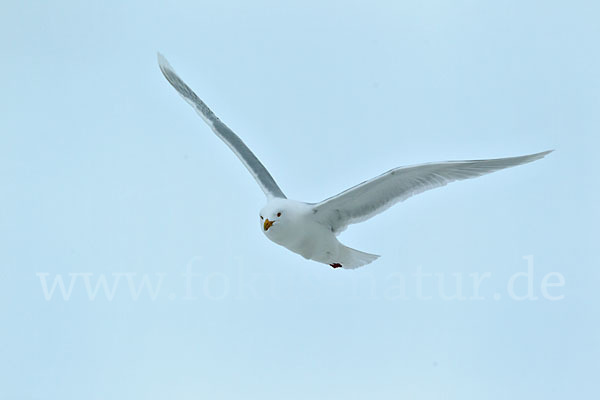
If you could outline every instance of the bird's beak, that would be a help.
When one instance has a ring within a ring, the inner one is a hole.
[[[267,219],[265,219],[264,224],[264,230],[267,231],[274,223],[274,221],[270,221]]]

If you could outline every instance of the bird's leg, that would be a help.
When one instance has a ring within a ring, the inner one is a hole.
[[[335,269],[336,268],[340,268],[343,266],[339,263],[334,263],[330,264],[331,267]]]

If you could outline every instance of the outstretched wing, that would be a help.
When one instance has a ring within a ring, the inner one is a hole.
[[[427,190],[443,186],[450,182],[477,177],[506,168],[538,160],[552,151],[546,151],[539,153],[516,157],[482,160],[458,161],[451,161],[396,168],[370,180],[366,181],[335,196],[314,205],[313,211],[317,220],[337,233],[341,232],[350,224],[361,222],[387,209],[396,203]]]
[[[255,179],[265,194],[269,198],[286,198],[286,197],[268,171],[259,160],[235,133],[220,120],[209,108],[181,79],[174,71],[166,59],[158,52],[158,60],[159,66],[163,74],[168,81],[177,91],[197,112],[216,134],[235,153]]]

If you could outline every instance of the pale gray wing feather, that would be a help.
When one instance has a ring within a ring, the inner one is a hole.
[[[319,222],[328,226],[334,232],[338,233],[342,231],[350,224],[361,222],[387,209],[393,205],[410,197],[428,190],[443,186],[450,182],[477,177],[506,168],[538,160],[552,151],[547,151],[534,154],[516,157],[483,160],[455,161],[432,163],[396,168],[314,205],[314,216]]]
[[[159,67],[167,80],[177,91],[197,112],[216,134],[219,138],[223,140],[231,150],[235,153],[255,179],[267,197],[287,198],[286,197],[268,171],[259,160],[235,133],[220,120],[198,96],[193,91],[190,87],[186,85],[176,73],[165,58],[159,52],[158,57]]]

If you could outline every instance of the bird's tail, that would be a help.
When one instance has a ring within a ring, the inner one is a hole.
[[[365,265],[370,263],[380,257],[380,256],[359,251],[340,244],[340,247],[338,255],[338,263],[342,265],[343,268],[348,269],[354,269]]]

